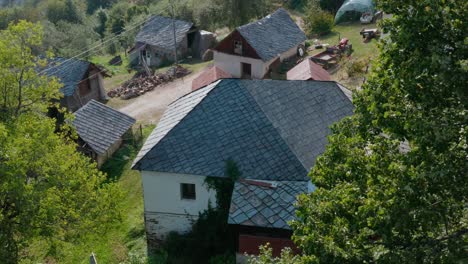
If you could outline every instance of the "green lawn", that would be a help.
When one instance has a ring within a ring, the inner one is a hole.
[[[108,70],[112,76],[104,79],[104,86],[107,92],[119,86],[124,82],[132,77],[136,72],[128,68],[128,64],[129,64],[128,60],[128,56],[126,56],[123,52],[119,54],[122,59],[122,65],[110,65],[109,62],[114,56],[112,55],[105,55],[95,56],[91,58],[91,62],[104,66]]]
[[[359,33],[362,28],[374,28],[378,26],[376,24],[362,25],[358,22],[335,25],[333,32],[319,38],[318,39],[323,44],[327,44],[334,45],[338,44],[340,39],[344,38],[348,38],[353,47],[353,52],[349,59],[369,59],[369,61],[376,58],[378,54],[378,40],[374,39],[367,43],[364,43],[362,37]],[[365,75],[364,73],[357,76],[349,77],[346,71],[346,68],[343,64],[348,61],[348,58],[343,58],[340,63],[340,67],[330,71],[332,79],[339,82],[347,87],[351,89],[355,89],[362,85]],[[308,53],[311,55],[324,51],[324,49],[317,49]]]
[[[187,59],[179,61],[179,65],[181,66],[188,69],[193,72],[193,73],[198,72],[205,68],[207,66],[213,63],[213,61],[206,61],[206,62],[199,59]],[[156,69],[156,72],[164,73],[165,72],[171,67],[174,65],[169,65],[171,66],[167,66],[159,68]]]
[[[373,39],[368,43],[364,43],[362,37],[359,33],[362,28],[374,28],[378,26],[374,24],[366,25],[362,25],[358,22],[347,24],[340,24],[335,26],[332,32],[317,39],[323,44],[327,43],[331,45],[335,45],[338,44],[341,38],[348,38],[353,47],[353,51],[352,56],[361,58],[369,56],[372,57],[376,55],[378,51],[377,46],[377,40]],[[313,52],[312,55],[322,51],[323,49],[320,49]]]

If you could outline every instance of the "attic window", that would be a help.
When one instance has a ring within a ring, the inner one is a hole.
[[[196,198],[195,184],[183,183],[180,184],[181,188],[181,199],[184,199],[195,200]]]
[[[241,55],[242,55],[242,42],[238,40],[235,40],[234,43],[234,53]]]

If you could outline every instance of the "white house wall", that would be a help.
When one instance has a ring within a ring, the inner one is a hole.
[[[267,72],[268,68],[270,62],[264,63],[262,60],[228,54],[216,51],[214,51],[214,61],[215,65],[231,75],[236,78],[241,78],[241,63],[248,63],[252,65],[252,78],[257,79],[262,79]]]
[[[285,52],[280,55],[280,59],[282,62],[285,58],[286,59],[290,58],[296,55],[297,54],[298,46],[296,46],[292,48]]]
[[[193,222],[198,218],[199,213],[207,209],[209,203],[216,206],[216,195],[214,190],[208,190],[204,182],[207,177],[204,176],[157,172],[141,171],[144,196],[145,216],[145,220],[147,236],[149,242],[156,240],[163,240],[170,231],[176,231],[180,233],[184,233],[190,230]],[[195,184],[196,200],[190,200],[181,198],[181,183]]]

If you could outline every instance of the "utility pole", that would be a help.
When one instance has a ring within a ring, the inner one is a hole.
[[[175,14],[174,11],[174,5],[172,1],[170,1],[171,8],[172,12],[171,11],[172,15],[173,33],[174,43],[174,47],[175,61],[175,65],[178,65],[177,46],[176,35]]]

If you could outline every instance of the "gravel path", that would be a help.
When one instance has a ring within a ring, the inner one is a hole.
[[[192,80],[199,76],[203,70],[196,73],[191,74],[185,77],[163,85],[159,86],[152,91],[148,92],[141,96],[129,100],[128,104],[119,109],[120,111],[129,115],[141,122],[145,124],[149,123],[154,124],[158,122],[168,105],[180,97],[190,92],[191,88]]]

